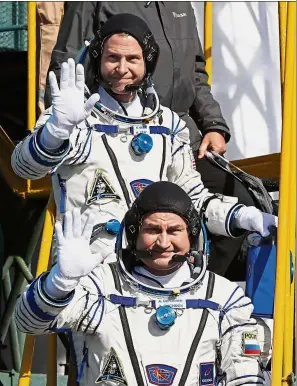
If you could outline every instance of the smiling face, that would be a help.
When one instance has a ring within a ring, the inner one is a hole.
[[[111,89],[114,94],[116,99],[121,102],[128,102],[132,100],[136,92],[125,91],[125,87],[128,85],[140,83],[144,77],[145,73],[145,61],[144,61],[142,49],[137,40],[133,37],[129,35],[121,33],[122,34],[115,34],[111,36],[105,41],[102,54],[100,71],[103,79],[111,84]]]
[[[172,261],[172,256],[175,254],[184,255],[190,251],[190,243],[188,233],[187,225],[181,217],[173,213],[161,212],[158,212],[147,215],[144,219],[141,226],[136,244],[136,250],[152,250],[152,258],[142,260],[148,270],[155,275],[165,275],[173,272],[178,269],[181,263]]]

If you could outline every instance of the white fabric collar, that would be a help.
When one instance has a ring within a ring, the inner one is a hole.
[[[148,271],[144,266],[136,266],[132,274],[135,278],[145,284],[152,285],[152,281],[148,278],[152,278],[155,281],[157,281],[162,284],[166,288],[171,288],[180,287],[182,283],[191,278],[191,272],[189,267],[186,261],[178,270],[168,275],[162,276],[158,276],[154,275]],[[146,278],[136,274],[139,273],[146,276]]]
[[[100,86],[98,91],[100,98],[100,102],[107,107],[117,113],[121,114],[125,114],[121,106],[104,88]],[[141,117],[142,117],[143,113],[143,107],[140,100],[139,95],[138,97],[137,93],[133,101],[126,103],[122,103],[127,112],[128,116]]]

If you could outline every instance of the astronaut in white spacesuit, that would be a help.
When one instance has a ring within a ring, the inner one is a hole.
[[[117,263],[98,264],[88,245],[96,217],[91,213],[83,227],[79,208],[65,214],[64,228],[60,222],[56,224],[58,260],[55,266],[30,284],[18,301],[15,317],[18,328],[25,333],[40,334],[55,331],[71,331],[75,352],[78,380],[84,386],[96,384],[140,386],[157,385],[184,385],[188,386],[227,385],[231,386],[265,384],[261,368],[261,350],[263,346],[256,321],[251,318],[253,307],[249,298],[245,297],[242,290],[238,285],[207,271],[207,244],[201,235],[205,234],[200,218],[191,200],[180,186],[167,181],[160,181],[150,185],[141,193],[125,216],[117,241]]]
[[[267,236],[269,225],[276,225],[276,217],[262,213],[255,208],[237,204],[237,198],[210,194],[203,184],[200,175],[195,169],[189,138],[189,130],[177,114],[159,104],[159,100],[152,85],[152,78],[159,55],[159,48],[150,30],[143,20],[136,16],[128,14],[118,14],[109,19],[88,46],[84,48],[79,57],[81,63],[88,54],[94,70],[94,90],[87,91],[84,80],[84,69],[82,64],[75,65],[73,58],[62,64],[60,88],[53,72],[49,74],[53,105],[38,121],[36,129],[15,148],[12,157],[12,167],[19,176],[30,179],[37,179],[51,173],[54,195],[57,208],[57,221],[61,219],[66,212],[80,207],[83,223],[90,213],[96,213],[97,218],[91,239],[91,252],[106,255],[113,251],[116,234],[126,211],[134,200],[145,187],[155,181],[168,180],[176,183],[186,191],[204,217],[208,230],[213,233],[233,237],[243,229],[257,231]],[[232,232],[229,225],[233,222],[237,231]]]

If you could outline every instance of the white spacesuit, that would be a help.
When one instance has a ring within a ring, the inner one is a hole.
[[[12,168],[19,176],[30,179],[38,179],[51,172],[58,221],[66,211],[76,207],[81,209],[84,222],[91,211],[97,215],[97,221],[91,241],[91,248],[94,253],[109,249],[113,250],[115,237],[124,214],[134,200],[144,188],[153,182],[161,180],[168,180],[176,183],[184,189],[195,203],[195,207],[202,213],[208,230],[214,234],[235,236],[235,228],[255,230],[261,233],[268,233],[268,226],[275,222],[274,216],[268,218],[255,208],[237,204],[237,198],[210,194],[204,187],[200,175],[195,169],[193,155],[190,147],[189,130],[179,116],[166,107],[160,106],[158,98],[152,86],[151,77],[157,64],[159,49],[150,30],[141,18],[131,15],[115,15],[116,20],[108,20],[79,57],[81,62],[88,53],[93,66],[94,78],[100,86],[92,96],[84,85],[84,67],[79,63],[76,68],[72,58],[62,65],[60,87],[59,89],[54,73],[49,74],[53,103],[52,108],[41,116],[33,133],[15,147],[12,157]],[[108,39],[122,32],[130,35],[142,51],[143,58],[137,59],[136,65],[120,44],[110,60],[102,53]],[[131,84],[126,85],[124,91],[133,97],[126,103],[119,102],[119,95],[112,91],[119,79],[124,82],[129,73],[131,65]],[[107,64],[114,67],[108,82],[101,75],[101,67]],[[141,75],[140,83],[133,83],[133,75],[135,71]],[[119,59],[124,55],[126,66],[123,72]]]
[[[30,285],[20,299],[16,309],[16,322],[19,329],[30,334],[39,334],[55,331],[71,331],[75,352],[78,379],[82,385],[89,386],[94,384],[139,386],[160,385],[188,386],[227,385],[233,386],[259,384],[264,384],[260,356],[261,350],[257,322],[250,317],[253,307],[249,298],[245,297],[241,288],[225,279],[206,271],[205,244],[198,246],[196,232],[200,227],[196,212],[188,205],[186,211],[173,200],[172,211],[184,217],[188,224],[188,236],[191,241],[190,256],[196,256],[193,263],[186,257],[178,255],[184,261],[177,271],[166,276],[154,276],[137,263],[136,254],[148,252],[133,249],[132,237],[136,238],[139,231],[139,221],[145,214],[160,210],[170,211],[166,197],[162,202],[157,198],[155,203],[148,203],[145,210],[141,209],[141,202],[137,199],[125,221],[123,237],[119,237],[117,245],[118,263],[99,265],[84,276],[73,275],[79,282],[71,284],[74,290],[61,297],[55,292],[49,294],[56,285],[55,277],[59,269],[63,270],[60,279],[65,282],[66,288],[72,281],[69,267],[64,273],[63,263],[71,257],[73,264],[82,267],[91,259],[86,235],[76,229],[71,233],[68,224],[58,257],[58,268],[42,275]],[[133,268],[128,268],[132,260]],[[83,252],[84,260],[80,259]]]

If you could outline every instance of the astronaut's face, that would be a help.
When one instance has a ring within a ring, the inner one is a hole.
[[[118,101],[126,103],[134,99],[135,92],[125,91],[125,86],[140,83],[145,75],[145,61],[144,61],[142,49],[137,40],[133,37],[129,35],[121,33],[122,34],[115,34],[108,38],[104,44],[102,53],[100,70],[102,78],[111,84],[111,89],[115,95],[115,97]]]
[[[189,252],[190,248],[190,244],[187,226],[184,220],[179,216],[173,213],[161,212],[157,212],[146,216],[143,220],[139,233],[136,245],[137,250],[146,250],[148,249],[152,251],[152,258],[146,259],[142,259],[142,261],[150,272],[156,275],[165,275],[175,271],[180,267],[181,263],[172,261],[172,256],[175,254],[183,255]]]

